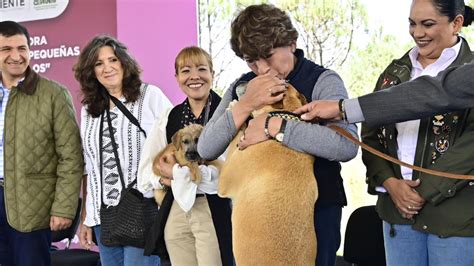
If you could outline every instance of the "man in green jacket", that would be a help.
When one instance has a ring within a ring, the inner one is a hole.
[[[0,22],[0,191],[0,265],[50,265],[51,231],[61,230],[70,227],[76,211],[83,168],[80,136],[70,95],[64,87],[35,73],[29,65],[29,35],[27,29],[14,21]]]

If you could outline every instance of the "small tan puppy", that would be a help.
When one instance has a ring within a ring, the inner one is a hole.
[[[172,142],[165,147],[155,158],[153,162],[153,171],[156,176],[161,176],[161,170],[160,172],[159,162],[162,157],[165,157],[165,161],[168,162],[168,156],[174,155],[177,163],[181,166],[185,166],[189,167],[191,175],[191,180],[197,184],[200,183],[202,177],[198,167],[203,161],[197,151],[197,142],[203,128],[200,124],[191,124],[176,132],[172,137]],[[165,195],[165,191],[161,189],[156,189],[154,193],[155,199],[160,206]]]
[[[214,165],[220,170],[221,162],[217,160],[209,162],[202,159],[197,152],[197,143],[203,128],[200,124],[191,124],[176,132],[172,137],[172,142],[165,147],[155,158],[153,162],[153,171],[156,176],[161,176],[159,164],[160,159],[164,157],[165,162],[168,162],[168,156],[175,156],[177,163],[181,166],[187,166],[190,170],[191,179],[194,183],[199,184],[202,178],[199,168],[199,164]],[[160,206],[165,195],[165,191],[162,189],[155,189],[154,194],[155,200]]]
[[[275,140],[268,140],[249,147],[243,150],[238,150],[237,144],[243,133],[242,129],[230,144],[227,158],[222,168],[219,183],[219,196],[232,198],[233,207],[232,219],[233,241],[233,250],[237,265],[314,265],[316,256],[316,238],[314,226],[314,205],[318,197],[317,186],[313,170],[314,157],[288,148]],[[292,111],[306,103],[305,98],[297,92],[295,88],[290,85],[282,102],[257,110],[258,114],[273,111]]]

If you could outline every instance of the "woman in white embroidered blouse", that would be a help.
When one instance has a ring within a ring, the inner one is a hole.
[[[79,238],[82,246],[88,249],[92,247],[92,229],[96,235],[100,252],[102,265],[159,265],[159,256],[143,256],[143,249],[128,246],[122,247],[106,247],[100,241],[100,209],[102,202],[108,206],[117,206],[122,188],[118,166],[120,167],[125,185],[132,183],[137,177],[138,168],[141,152],[146,137],[109,99],[108,95],[113,96],[121,101],[131,114],[136,118],[145,132],[150,131],[153,121],[164,115],[166,110],[171,107],[171,103],[158,87],[142,83],[140,79],[140,69],[138,64],[128,52],[124,45],[110,36],[96,36],[84,47],[74,68],[76,79],[80,82],[82,95],[81,126],[81,132],[85,162],[84,185],[85,209],[83,205]],[[118,157],[107,148],[112,142],[107,123],[104,123],[102,135],[100,131],[101,116],[105,111],[109,107],[113,137],[117,145]],[[99,164],[102,156],[103,165]],[[102,136],[103,147],[100,146]]]

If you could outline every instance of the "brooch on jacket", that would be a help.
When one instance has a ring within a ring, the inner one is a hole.
[[[432,128],[434,136],[434,149],[431,154],[431,163],[434,164],[437,158],[443,154],[449,149],[450,145],[450,134],[454,125],[455,127],[459,120],[459,115],[455,114],[451,115],[452,119],[450,122],[448,119],[450,116],[450,114],[442,114],[433,116],[432,122]]]

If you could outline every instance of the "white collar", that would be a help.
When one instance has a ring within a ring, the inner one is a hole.
[[[438,65],[443,64],[447,61],[454,59],[458,56],[461,46],[462,40],[460,37],[460,39],[454,46],[443,49],[443,50],[440,56],[434,63],[430,64],[431,65],[435,64]],[[409,53],[409,57],[413,67],[418,67],[416,68],[424,69],[423,68],[420,63],[417,59],[419,54],[419,48],[416,46],[411,49]]]

